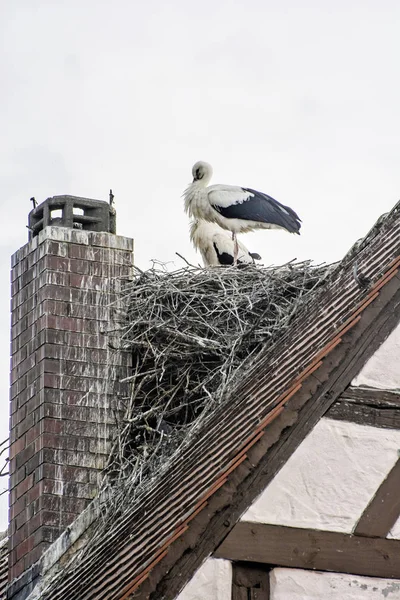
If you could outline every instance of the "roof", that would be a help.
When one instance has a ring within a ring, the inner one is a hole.
[[[56,600],[89,600],[143,598],[174,598],[199,565],[217,546],[268,479],[270,480],[288,457],[288,445],[292,452],[301,440],[302,432],[309,430],[343,391],[371,355],[398,323],[400,302],[400,202],[390,214],[378,222],[364,240],[353,248],[335,270],[326,286],[318,292],[313,302],[302,308],[293,320],[291,330],[252,365],[229,393],[229,401],[221,405],[202,423],[195,441],[170,461],[145,492],[134,501],[128,515],[116,515],[108,530],[54,579],[50,573],[41,583],[42,594],[34,591],[32,597]]]
[[[6,600],[6,590],[8,579],[8,539],[5,532],[0,533],[0,600]]]

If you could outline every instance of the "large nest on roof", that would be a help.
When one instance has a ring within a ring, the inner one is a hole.
[[[122,303],[127,309],[120,340],[121,347],[131,350],[133,357],[133,375],[127,379],[131,392],[124,408],[125,414],[119,425],[119,432],[109,459],[105,482],[120,483],[125,490],[127,481],[131,490],[138,490],[144,476],[157,472],[159,466],[194,432],[201,421],[223,400],[226,389],[256,356],[272,344],[288,330],[294,313],[308,301],[327,278],[331,268],[326,266],[313,266],[310,262],[292,263],[279,267],[216,268],[212,269],[185,268],[174,272],[167,272],[160,266],[145,272],[138,272],[133,282],[124,289]]]

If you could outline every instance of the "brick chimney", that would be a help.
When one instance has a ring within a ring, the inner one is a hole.
[[[9,529],[9,581],[13,581],[34,564],[46,549],[88,504],[97,492],[101,470],[105,464],[115,424],[115,413],[122,390],[118,380],[129,373],[130,355],[110,349],[107,336],[103,332],[109,322],[109,306],[116,298],[122,280],[131,278],[133,262],[133,240],[115,235],[115,210],[106,202],[66,196],[47,199],[29,214],[30,241],[13,255],[11,277],[12,284],[10,464]]]

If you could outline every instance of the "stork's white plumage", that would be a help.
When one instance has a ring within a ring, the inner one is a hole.
[[[201,160],[192,167],[193,183],[184,191],[185,209],[193,218],[217,223],[224,229],[232,232],[232,238],[235,244],[235,261],[239,250],[236,240],[236,233],[243,233],[257,229],[266,229],[279,228],[284,229],[291,233],[299,233],[301,222],[297,214],[290,208],[280,203],[268,195],[249,188],[225,185],[216,185],[208,186],[213,173],[211,165]]]
[[[193,220],[190,225],[190,237],[194,246],[201,254],[205,267],[210,266],[234,265],[234,243],[230,234],[215,223],[209,222],[202,220]],[[256,260],[262,259],[258,254],[250,253],[244,244],[238,241],[238,251],[237,264],[252,264]]]

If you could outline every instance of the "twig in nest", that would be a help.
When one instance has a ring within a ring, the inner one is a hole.
[[[187,261],[188,260],[179,253],[177,251],[175,254],[180,258],[189,266],[195,268],[199,268]]]

